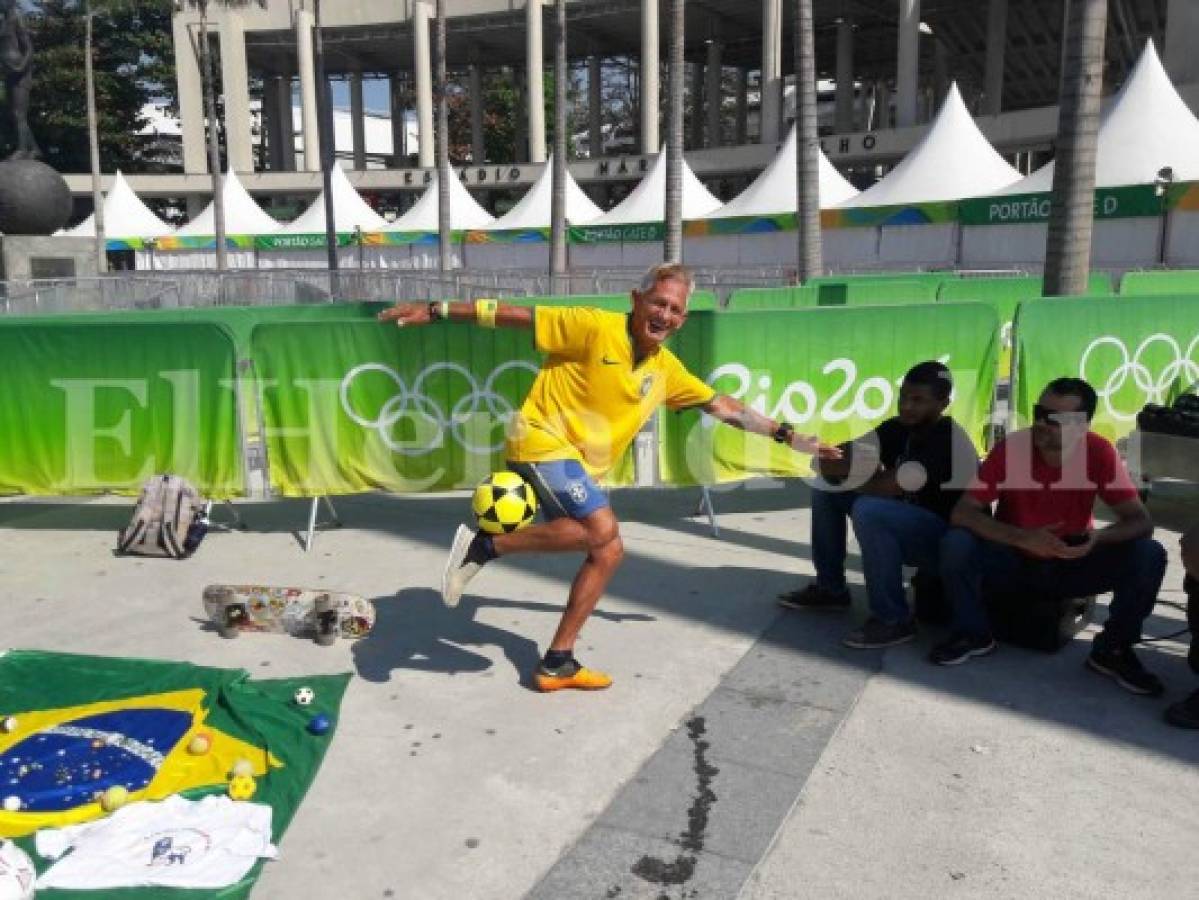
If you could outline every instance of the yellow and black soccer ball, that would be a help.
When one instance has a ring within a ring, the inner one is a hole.
[[[501,471],[494,473],[482,481],[475,490],[472,500],[472,509],[480,528],[487,533],[496,534],[514,532],[531,524],[537,513],[537,500],[534,491],[520,475],[511,471]]]

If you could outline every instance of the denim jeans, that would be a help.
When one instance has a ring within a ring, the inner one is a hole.
[[[990,633],[990,625],[982,597],[983,588],[1000,592],[1063,597],[1078,597],[1113,592],[1101,644],[1121,649],[1139,641],[1144,620],[1151,614],[1166,570],[1167,556],[1161,544],[1150,538],[1096,547],[1085,557],[1072,560],[1036,560],[1009,546],[982,540],[968,530],[955,528],[946,533],[941,544],[941,577],[953,610],[953,631],[980,638]]]
[[[948,525],[940,517],[920,507],[895,499],[860,495],[853,491],[833,492],[812,490],[812,548],[818,586],[829,591],[845,590],[844,566],[846,555],[847,518],[852,520],[861,551],[862,564],[873,616],[889,624],[909,622],[910,615],[902,580],[902,565],[936,566],[940,541]]]
[[[922,507],[891,498],[863,496],[853,506],[851,518],[861,551],[862,563],[872,616],[888,624],[903,624],[911,619],[902,577],[902,566],[937,567],[942,537],[949,527],[943,518]]]

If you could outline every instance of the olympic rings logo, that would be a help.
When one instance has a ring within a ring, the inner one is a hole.
[[[1110,335],[1098,337],[1089,344],[1083,352],[1079,364],[1079,376],[1095,386],[1097,394],[1112,419],[1126,421],[1134,420],[1137,414],[1146,403],[1163,404],[1172,386],[1181,379],[1186,387],[1199,381],[1199,362],[1194,358],[1199,346],[1199,333],[1194,337],[1184,351],[1178,340],[1168,334],[1156,333],[1146,337],[1132,353],[1121,339]],[[1109,372],[1106,378],[1088,378],[1088,365],[1094,352],[1108,345],[1119,354],[1120,363]],[[1112,399],[1126,386],[1130,379],[1143,398],[1131,411],[1117,408]],[[1173,358],[1155,375],[1145,361],[1148,351],[1156,345],[1163,345]]]
[[[466,424],[485,409],[493,421],[508,423],[516,408],[494,388],[497,380],[510,371],[524,370],[535,376],[539,368],[528,362],[515,360],[497,366],[481,385],[467,367],[451,362],[434,363],[420,372],[409,388],[401,376],[388,366],[378,363],[367,363],[354,367],[342,379],[339,392],[341,406],[347,417],[365,429],[375,431],[385,446],[395,453],[406,456],[425,455],[444,445],[447,430],[468,453],[491,454],[503,448],[503,439],[493,443],[475,444],[466,432]],[[351,398],[351,386],[356,378],[370,372],[380,373],[394,384],[395,392],[382,406],[373,420],[361,414],[354,408]],[[453,405],[448,413],[424,391],[429,380],[441,373],[460,379],[468,389]],[[432,437],[423,442],[397,442],[392,435],[394,427],[405,418],[420,419],[429,425]]]

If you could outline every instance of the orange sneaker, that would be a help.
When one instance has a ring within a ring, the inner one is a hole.
[[[572,673],[566,665],[554,672],[540,666],[534,676],[536,687],[543,693],[565,689],[600,690],[608,688],[612,683],[612,678],[604,673],[581,666],[577,666]]]

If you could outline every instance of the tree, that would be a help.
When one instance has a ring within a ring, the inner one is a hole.
[[[1065,54],[1061,84],[1058,131],[1045,260],[1044,289],[1047,296],[1081,295],[1086,292],[1092,240],[1098,129],[1107,19],[1107,0],[1069,0],[1065,42]]]
[[[797,114],[795,123],[797,144],[797,206],[796,215],[798,250],[798,276],[800,283],[806,283],[811,278],[820,275],[823,267],[822,256],[819,187],[819,141],[817,125],[813,7],[812,0],[796,0],[794,32],[795,68],[797,80]]]
[[[664,262],[682,262],[682,186],[685,64],[684,51],[685,0],[669,0],[669,61],[666,164]]]
[[[106,169],[162,170],[164,164],[149,141],[139,134],[146,123],[142,110],[151,100],[173,97],[174,87],[170,30],[171,0],[91,0],[97,145]],[[30,121],[48,164],[62,172],[88,171],[91,153],[87,116],[86,30],[89,19],[85,0],[42,0],[29,10],[27,22],[35,47],[35,85],[30,108]],[[5,139],[10,139],[8,123],[4,123]]]
[[[564,275],[567,267],[566,226],[566,177],[568,112],[567,107],[567,53],[565,0],[555,0],[556,25],[554,35],[555,50],[554,57],[553,150],[551,195],[551,274],[556,277]]]

